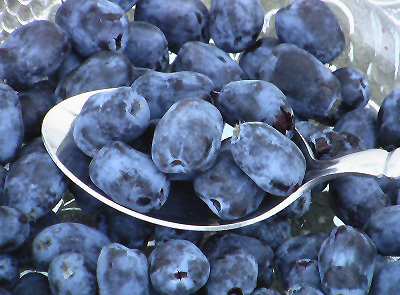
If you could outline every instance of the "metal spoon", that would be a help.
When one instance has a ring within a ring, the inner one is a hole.
[[[90,181],[86,171],[82,172],[81,167],[86,167],[86,161],[90,160],[77,148],[72,137],[71,132],[74,119],[79,113],[84,104],[91,95],[111,89],[105,89],[84,93],[67,99],[52,108],[44,118],[42,128],[42,135],[45,147],[55,163],[64,174],[78,186],[96,199],[117,210],[131,216],[151,223],[173,228],[185,230],[208,231],[220,231],[238,228],[264,220],[276,214],[291,204],[306,191],[323,182],[341,175],[366,175],[378,177],[385,176],[395,178],[400,176],[400,148],[390,153],[381,149],[373,149],[351,154],[331,161],[320,161],[316,160],[311,149],[303,137],[295,130],[293,140],[304,154],[307,164],[307,170],[303,184],[296,192],[285,198],[267,196],[264,201],[256,211],[246,217],[233,221],[219,220],[200,199],[189,195],[182,197],[177,196],[169,199],[160,210],[145,215],[126,208],[109,199],[99,190],[89,183]],[[228,138],[232,133],[232,127],[226,125],[222,139]]]

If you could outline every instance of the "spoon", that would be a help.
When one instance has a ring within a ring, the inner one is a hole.
[[[63,101],[51,109],[44,118],[42,128],[42,137],[47,151],[60,170],[75,184],[87,193],[106,205],[116,210],[136,218],[155,224],[182,230],[209,231],[218,231],[229,230],[253,224],[273,216],[291,204],[305,192],[319,184],[342,175],[364,175],[378,177],[385,176],[393,178],[400,177],[400,148],[390,152],[380,149],[372,149],[350,154],[333,160],[316,160],[310,146],[296,129],[292,139],[303,153],[306,159],[307,169],[303,184],[293,193],[286,198],[266,196],[263,202],[256,211],[240,219],[231,221],[222,220],[215,216],[200,198],[195,197],[194,191],[190,192],[192,186],[184,183],[178,185],[186,188],[187,194],[183,196],[174,193],[167,201],[160,210],[145,214],[139,213],[115,203],[91,183],[88,174],[88,166],[90,159],[77,148],[72,137],[73,123],[75,118],[81,110],[84,104],[91,95],[112,89],[103,89],[77,95]],[[233,128],[225,124],[222,140],[231,136]]]

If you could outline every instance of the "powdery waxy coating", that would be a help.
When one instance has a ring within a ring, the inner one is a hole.
[[[191,41],[195,41],[208,42],[210,38],[209,27],[209,12],[203,2],[196,0],[171,0],[167,1],[161,0],[141,0],[136,4],[134,16],[135,21],[142,21],[150,23],[161,29],[162,30],[168,42],[169,49],[176,54],[184,44]]]
[[[187,295],[192,294],[201,288],[208,280],[210,272],[210,265],[207,259],[197,246],[190,242],[185,240],[170,240],[155,248],[149,257],[150,271],[150,276],[152,284],[155,290],[161,294],[172,295]]]
[[[318,266],[320,274],[322,289],[325,294],[330,295],[336,295],[343,294],[350,295],[367,294],[371,284],[374,270],[376,255],[376,248],[374,244],[365,233],[350,226],[340,226],[332,230],[332,231],[327,239],[322,244],[318,256]]]
[[[218,151],[221,145],[221,139],[223,128],[223,122],[222,117],[217,108],[205,101],[200,99],[184,99],[174,103],[161,119],[155,130],[152,145],[152,158],[158,169],[165,173],[183,173],[187,174],[195,172],[204,171],[212,166],[217,157]]]
[[[78,223],[64,222],[47,227],[38,234],[33,241],[32,248],[33,261],[37,268],[47,270],[51,262],[59,255],[70,252],[81,254],[84,256],[90,270],[96,269],[97,260],[100,252],[103,247],[110,244],[110,241],[107,236],[98,230],[82,224]]]
[[[262,37],[256,41],[256,43],[248,49],[242,53],[239,60],[239,64],[242,69],[249,79],[254,80],[259,79],[259,73],[263,64],[262,61],[266,59],[269,55],[274,47],[278,46],[281,42],[277,38],[271,37]]]
[[[56,92],[60,99],[64,99],[82,93],[95,90],[125,86],[130,86],[132,82],[132,66],[128,59],[121,53],[110,51],[101,51],[91,56],[82,64],[67,75],[65,79],[61,80],[57,87]]]
[[[172,69],[174,72],[181,71],[192,71],[201,73],[209,77],[214,84],[215,90],[220,90],[225,85],[233,81],[243,80],[247,77],[236,61],[233,60],[227,53],[211,44],[207,44],[196,41],[189,42],[184,45],[179,52],[172,65]]]
[[[28,237],[30,232],[30,226],[27,220],[21,212],[13,208],[5,206],[0,206],[0,222],[1,226],[0,237],[0,252],[3,253],[11,251],[16,249],[23,244]]]
[[[293,111],[281,90],[271,83],[260,80],[243,80],[231,82],[221,89],[215,104],[220,111],[225,121],[232,126],[240,122],[253,122],[258,121],[265,122],[279,131],[283,134],[291,137],[294,127]]]
[[[84,56],[89,56],[102,50],[123,51],[127,45],[128,33],[128,19],[123,9],[118,5],[106,0],[90,0],[86,1],[78,0],[69,0],[62,3],[56,13],[55,22],[68,33],[70,39],[75,50]]]
[[[18,258],[14,256],[6,254],[0,254],[0,286],[10,289],[13,287],[18,280],[20,276],[20,266],[18,262]]]
[[[337,105],[341,102],[340,84],[337,78],[321,62],[308,52],[294,45],[288,44],[282,44],[277,46],[272,50],[270,55],[265,61],[263,66],[260,71],[260,79],[270,82],[277,86],[286,96],[296,115],[307,119],[313,119],[320,120],[331,115],[337,111]]]
[[[315,288],[321,290],[321,284],[319,271],[318,266],[318,261],[314,259],[300,259],[295,262],[287,277],[284,278],[283,286],[284,285],[291,287],[296,285],[300,285],[305,284]]]
[[[5,79],[7,84],[17,90],[22,90],[26,89],[55,71],[66,57],[72,48],[66,32],[53,22],[42,20],[36,20],[19,27],[12,32],[0,46],[0,78]]]
[[[100,253],[97,265],[97,280],[99,288],[99,295],[112,295],[116,294],[121,295],[149,295],[149,288],[148,265],[146,256],[138,250],[134,249],[130,249],[122,245],[114,243],[103,248]]]
[[[155,227],[154,234],[155,242],[156,246],[162,245],[164,243],[170,240],[174,239],[187,240],[191,242],[196,245],[198,245],[201,241],[203,237],[203,233],[199,231],[184,230],[174,229],[158,225]]]
[[[255,290],[250,294],[253,295],[281,295],[280,293],[274,290],[265,288],[260,288]]]
[[[95,275],[87,268],[85,258],[83,255],[76,253],[64,253],[54,259],[51,263],[48,270],[48,278],[51,289],[54,294],[65,295],[73,294],[88,295],[96,295],[97,284]]]
[[[120,87],[120,88],[92,95],[85,103],[81,111],[75,120],[74,124],[73,137],[78,147],[88,156],[93,157],[98,150],[113,141],[122,141],[128,143],[139,137],[145,130],[149,124],[150,112],[148,105],[144,97],[136,93],[129,87]]]
[[[19,159],[12,164],[6,178],[5,186],[4,203],[6,205],[20,210],[30,222],[36,220],[43,216],[51,210],[61,198],[68,185],[68,180],[55,164],[47,153],[41,152],[34,152]]]
[[[209,99],[211,91],[213,90],[214,86],[211,80],[206,76],[202,74],[188,71],[171,73],[162,73],[153,71],[139,77],[131,86],[133,90],[144,97],[148,103],[150,110],[150,119],[160,119],[168,110],[176,102],[186,98],[190,98]]]
[[[288,295],[325,295],[324,293],[312,286],[311,286],[304,284],[298,284],[294,286],[287,290],[285,294]]]
[[[210,266],[211,270],[209,279],[205,286],[206,294],[209,295],[232,294],[238,294],[249,295],[255,288],[257,284],[257,278],[259,270],[256,260],[252,255],[245,251],[238,249],[236,251],[230,252],[218,259],[210,261]]]
[[[16,154],[22,143],[24,135],[24,126],[20,102],[17,93],[12,88],[5,84],[1,84],[0,87],[0,131],[1,135],[0,140],[0,163],[3,165],[11,161],[15,158]]]
[[[254,183],[252,179],[247,176],[236,164],[229,150],[224,150],[218,154],[216,162],[211,168],[200,174],[193,181],[194,188],[199,197],[205,202],[212,211],[222,219],[227,220],[232,220],[240,218],[253,212],[257,209],[264,198],[265,192]]]
[[[129,27],[129,36],[127,45],[123,53],[127,56],[131,63],[136,67],[147,68],[158,71],[164,71],[168,68],[169,62],[168,42],[160,29],[152,24],[140,21],[129,22],[128,29]]]
[[[397,205],[384,208],[372,215],[365,225],[363,229],[370,238],[374,243],[378,251],[381,255],[390,256],[400,256],[400,229],[399,225],[400,215],[400,205]]]
[[[216,46],[227,52],[241,52],[253,45],[255,42],[262,29],[264,21],[264,12],[259,0],[211,0],[210,17],[210,30],[211,36],[214,41]]]
[[[331,61],[341,54],[345,45],[345,37],[340,27],[340,25],[334,13],[324,1],[318,0],[294,0],[291,4],[278,10],[275,20],[275,28],[278,38],[283,42],[297,45],[299,47],[308,51],[321,61],[323,64]]]
[[[333,211],[345,224],[353,226],[361,229],[372,215],[391,204],[391,200],[381,189],[375,178],[356,176],[345,176],[333,180],[329,182],[329,202]]]
[[[118,141],[114,141],[102,148],[93,158],[89,166],[89,175],[94,184],[108,195],[112,199],[121,205],[139,212],[145,213],[154,210],[158,210],[166,201],[169,193],[170,183],[165,174],[159,171],[149,156],[134,149],[122,142]]]
[[[234,130],[231,142],[231,149],[233,157],[237,165],[260,187],[267,192],[279,196],[288,196],[301,184],[305,174],[306,166],[304,156],[297,146],[289,139],[272,127],[265,123],[259,122],[250,122],[237,125]]]
[[[218,233],[211,236],[202,246],[202,250],[209,260],[210,261],[222,258],[222,257],[239,249],[246,251],[254,257],[257,263],[259,271],[257,280],[259,285],[266,286],[270,286],[272,282],[273,272],[273,262],[274,254],[271,248],[260,241],[258,239],[242,235],[231,233]]]
[[[400,294],[400,283],[399,285],[400,277],[400,260],[388,263],[384,266],[381,269],[374,277],[371,286],[369,294],[374,295],[385,295]]]
[[[388,95],[384,99],[380,107],[378,114],[378,125],[379,131],[378,136],[380,145],[386,150],[391,151],[400,146],[400,89],[395,89]]]

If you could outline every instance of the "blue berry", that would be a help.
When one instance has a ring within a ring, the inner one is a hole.
[[[141,212],[147,212],[160,209],[167,199],[169,191],[170,183],[165,174],[159,171],[149,156],[138,151],[119,141],[114,141],[101,149],[93,158],[89,166],[89,175],[94,184],[116,202],[131,209]]]
[[[194,293],[202,287],[207,282],[210,272],[210,265],[207,259],[201,251],[191,242],[184,240],[170,240],[155,248],[149,259],[150,263],[150,276],[152,284],[156,291],[162,294],[171,295],[186,295]]]
[[[380,107],[378,114],[378,126],[379,130],[378,135],[380,145],[385,149],[389,151],[393,150],[398,147],[400,147],[400,138],[399,117],[400,113],[399,109],[400,103],[400,89],[395,89],[388,95],[384,99]]]
[[[306,190],[308,191],[303,192],[303,194],[287,207],[280,212],[277,214],[285,218],[299,218],[303,216],[310,208],[310,207],[312,200],[312,195],[310,190]]]
[[[0,200],[3,200],[4,188],[6,176],[8,172],[8,170],[4,168],[4,167],[0,165]]]
[[[306,284],[296,284],[287,290],[285,294],[288,295],[324,295],[320,290],[316,289],[316,288]]]
[[[231,141],[232,145],[231,149],[233,157],[237,165],[259,186],[264,190],[269,193],[280,196],[286,196],[293,192],[302,182],[305,172],[306,166],[304,156],[295,144],[277,130],[265,123],[257,122],[249,122],[240,124],[235,127]]]
[[[261,121],[271,125],[283,134],[289,137],[292,136],[294,125],[293,111],[288,103],[284,94],[274,85],[265,81],[255,80],[242,80],[229,83],[222,88],[215,103],[227,123],[233,126],[238,123],[244,121],[248,122]]]
[[[10,255],[5,254],[1,254],[0,257],[0,287],[5,287],[3,288],[9,289],[13,287],[18,280],[19,279],[20,267],[19,262],[18,264],[18,259]]]
[[[249,295],[281,295],[281,294],[274,290],[265,288],[260,288],[255,290]]]
[[[265,61],[260,73],[260,79],[273,83],[285,94],[296,115],[308,119],[322,120],[336,112],[337,110],[335,106],[340,103],[341,98],[340,91],[340,84],[336,77],[321,62],[308,52],[294,45],[288,44],[282,44],[275,47],[269,56]]]
[[[382,267],[378,274],[374,276],[370,290],[369,294],[374,295],[385,295],[400,294],[400,287],[399,283],[400,279],[400,260],[388,263]]]
[[[175,229],[157,225],[154,232],[155,238],[155,242],[156,246],[162,245],[164,243],[170,240],[174,239],[187,240],[191,242],[196,245],[199,245],[202,240],[203,236],[203,233],[198,231],[182,230]]]
[[[342,294],[346,295],[357,294],[367,294],[370,287],[374,270],[376,255],[376,249],[374,243],[370,240],[366,234],[350,226],[341,226],[332,230],[331,234],[322,244],[318,256],[318,264],[321,280],[322,290],[327,294]]]
[[[215,161],[221,144],[221,139],[223,128],[223,122],[222,117],[218,109],[211,104],[201,99],[183,99],[172,105],[160,121],[155,130],[152,145],[152,158],[158,169],[165,173],[181,173],[188,174],[205,170],[211,167]]]
[[[315,288],[321,290],[321,283],[319,271],[318,266],[318,261],[315,259],[300,259],[295,261],[293,266],[288,275],[288,277],[283,278],[287,284],[287,286],[292,287],[296,285],[300,285],[305,284]]]
[[[160,119],[174,103],[186,98],[191,98],[208,99],[214,86],[211,80],[203,74],[192,72],[161,73],[153,71],[139,77],[132,85],[132,89],[145,98],[148,103],[150,110],[150,119]]]
[[[118,5],[126,12],[127,12],[136,4],[138,0],[109,0],[112,2]]]
[[[15,158],[16,154],[22,143],[24,134],[24,125],[21,108],[21,105],[16,91],[6,84],[2,84],[0,87],[0,118],[1,116],[0,132],[2,135],[0,138],[0,163],[3,165],[11,161]]]
[[[42,137],[37,137],[29,141],[25,142],[25,144],[19,149],[17,154],[17,158],[21,158],[24,157],[29,154],[35,152],[41,152],[46,153],[46,149],[44,145]]]
[[[86,155],[93,157],[98,150],[113,141],[122,141],[128,143],[139,137],[145,130],[149,124],[150,112],[148,105],[145,98],[135,92],[129,87],[119,87],[119,88],[99,93],[93,95],[86,101],[74,122],[73,136],[76,144]]]
[[[189,42],[183,45],[172,65],[172,69],[174,72],[183,71],[191,71],[201,73],[209,77],[214,84],[215,90],[219,91],[222,87],[230,82],[245,79],[246,77],[243,71],[237,63],[227,53],[211,44],[207,44],[196,41]]]
[[[51,263],[48,270],[48,278],[51,289],[54,294],[65,295],[73,294],[88,295],[95,295],[97,289],[96,276],[87,268],[84,255],[76,253],[64,253],[54,259]]]
[[[379,253],[386,256],[400,256],[400,229],[398,226],[400,215],[400,205],[396,205],[383,208],[373,214],[370,218],[365,224],[363,229],[370,238],[374,243]]]
[[[382,190],[390,199],[392,204],[396,204],[398,196],[400,192],[400,179],[385,177],[387,176],[383,176],[375,179]]]
[[[146,257],[143,253],[135,249],[130,249],[122,245],[114,243],[103,248],[100,253],[97,265],[97,278],[99,289],[99,293],[102,295],[111,295],[115,294],[124,295],[149,295],[149,288],[148,265]]]
[[[107,236],[100,231],[85,225],[77,223],[64,222],[50,226],[42,230],[35,238],[32,245],[32,253],[34,262],[38,269],[46,270],[54,258],[64,253],[70,252],[82,254],[85,258],[91,271],[96,268],[98,256],[103,247],[110,244],[110,241]]]
[[[52,209],[61,198],[68,185],[67,179],[64,175],[58,168],[48,154],[43,152],[35,152],[18,159],[12,164],[6,178],[4,204],[17,209],[24,213],[29,221],[36,220],[43,216]]]
[[[259,0],[211,0],[210,19],[210,30],[211,36],[217,46],[226,52],[240,52],[252,46],[255,42],[262,29],[264,21],[264,12]]]
[[[167,1],[159,0],[141,0],[136,4],[134,17],[135,21],[142,21],[150,23],[161,29],[168,41],[169,49],[176,54],[184,44],[190,41],[195,41],[208,42],[210,38],[209,27],[209,13],[205,5],[201,1],[195,0],[171,0]]]
[[[75,0],[64,1],[58,9],[55,18],[56,23],[67,32],[74,48],[80,54],[84,56],[89,56],[102,50],[110,50],[122,52],[125,48],[127,44],[128,34],[128,19],[123,9],[118,5],[106,0],[91,0],[87,1]]]
[[[338,21],[334,13],[324,1],[318,0],[294,0],[291,4],[278,10],[275,20],[275,28],[278,38],[283,42],[297,45],[299,47],[306,50],[312,54],[323,63],[328,63],[340,55],[344,48],[345,42],[345,38]]]
[[[37,272],[28,272],[21,277],[17,282],[15,286],[12,291],[12,295],[24,295],[28,294],[37,295],[52,295],[52,294],[47,276],[41,273]]]
[[[169,60],[168,43],[164,35],[160,29],[152,24],[140,21],[133,21],[135,22],[130,22],[128,26],[129,36],[127,45],[123,53],[127,56],[131,63],[136,67],[147,68],[158,71],[166,71],[169,65]]]

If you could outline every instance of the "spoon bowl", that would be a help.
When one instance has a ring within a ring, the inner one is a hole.
[[[320,161],[316,160],[309,145],[301,135],[295,129],[293,140],[305,156],[307,164],[307,170],[303,184],[293,193],[285,198],[266,195],[262,203],[256,211],[240,219],[229,221],[220,219],[215,215],[211,211],[201,199],[195,196],[192,186],[187,182],[176,182],[171,188],[170,197],[160,210],[144,214],[129,209],[118,204],[110,199],[92,184],[88,175],[88,165],[91,159],[83,154],[76,145],[73,139],[72,134],[74,120],[81,110],[88,98],[94,94],[112,89],[103,89],[77,95],[63,101],[51,109],[44,118],[42,128],[42,135],[45,147],[52,159],[62,172],[73,182],[90,195],[106,205],[116,210],[147,222],[163,226],[184,230],[209,231],[220,231],[238,228],[253,224],[273,216],[291,204],[305,192],[317,185],[328,180],[345,174],[350,175],[367,175],[379,177],[384,175],[390,177],[400,177],[400,148],[390,153],[381,149],[373,149],[355,153],[337,159],[326,161]],[[229,138],[232,134],[232,126],[225,125],[222,140]],[[185,191],[185,195],[176,193],[174,185]]]

